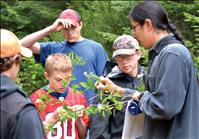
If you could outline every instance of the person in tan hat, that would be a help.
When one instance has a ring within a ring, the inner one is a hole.
[[[113,44],[112,48],[113,50],[112,58],[114,59],[116,63],[115,63],[108,61],[104,69],[104,77],[106,77],[117,85],[124,88],[135,89],[141,86],[142,78],[144,74],[144,70],[143,69],[139,64],[139,62],[138,62],[142,55],[142,53],[139,47],[139,43],[136,39],[129,35],[122,35],[118,37],[117,37]],[[100,114],[92,115],[90,121],[90,137],[93,139],[121,139],[124,127],[124,123],[125,115],[126,105],[124,105],[122,110],[112,110],[113,114],[109,115],[108,114],[104,117]],[[130,123],[133,123],[134,129],[135,130],[131,131],[132,134],[133,131],[134,137],[138,137],[142,136],[143,119],[143,115],[135,116],[138,118],[136,118],[130,114],[128,115],[132,117]],[[125,93],[127,94],[123,94],[127,97],[124,99],[119,99],[119,101],[129,101],[133,98],[129,97],[128,97],[130,92]],[[95,102],[96,104],[101,103],[100,99],[96,97]],[[113,101],[109,101],[110,105],[113,105]],[[107,94],[103,94],[103,98],[107,96]],[[130,137],[126,136],[126,139]],[[137,133],[135,135],[135,132],[139,132]]]
[[[78,12],[72,9],[67,9],[62,11],[57,20],[51,25],[41,30],[31,34],[21,39],[21,43],[26,47],[30,48],[33,52],[38,55],[35,56],[36,63],[37,62],[44,64],[48,55],[55,53],[62,53],[67,55],[71,60],[73,64],[73,74],[77,79],[71,81],[70,86],[73,84],[77,84],[81,82],[87,82],[87,78],[84,74],[85,72],[89,73],[93,73],[99,76],[101,76],[103,72],[103,69],[108,58],[107,54],[105,50],[100,43],[93,41],[93,40],[82,37],[81,32],[83,26],[83,22]],[[61,41],[55,41],[55,40],[48,42],[37,42],[44,37],[53,33],[59,31],[63,34],[65,40]],[[84,92],[90,105],[92,103],[92,99],[95,94],[95,89],[89,89],[87,90],[81,86],[80,90]]]
[[[1,119],[1,139],[13,139],[17,138],[24,139],[29,139],[44,138],[44,132],[42,123],[39,115],[35,107],[31,102],[27,95],[22,91],[19,88],[14,81],[19,71],[21,60],[21,56],[28,57],[28,58],[32,56],[32,51],[26,48],[21,46],[18,38],[11,32],[5,29],[1,29],[0,34],[1,34],[0,59],[0,76],[1,80],[0,97],[1,109],[0,107]]]

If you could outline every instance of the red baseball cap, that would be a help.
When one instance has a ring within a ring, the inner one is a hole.
[[[63,11],[62,12],[59,17],[59,18],[63,19],[67,19],[70,20],[73,26],[77,27],[80,21],[80,15],[78,14],[79,13],[74,10],[70,9],[67,9]]]

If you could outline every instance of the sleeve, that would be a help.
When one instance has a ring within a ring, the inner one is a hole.
[[[16,138],[25,139],[40,139],[44,138],[44,131],[42,122],[39,115],[37,111],[33,105],[28,105],[22,110],[18,116],[18,120],[17,120],[15,136]]]
[[[96,72],[98,76],[104,75],[103,74],[103,70],[107,61],[109,61],[108,55],[107,54],[105,50],[100,43],[98,48],[97,46],[96,57]]]
[[[49,55],[51,54],[53,49],[54,43],[52,42],[43,42],[38,44],[40,44],[40,55],[36,55],[35,53],[34,58],[36,63],[40,63],[44,64],[46,59],[48,56]]]
[[[146,92],[142,97],[139,104],[142,111],[147,115],[153,118],[154,119],[170,119],[181,111],[182,108],[185,101],[186,93],[186,83],[189,79],[188,75],[188,71],[184,62],[180,57],[176,55],[171,53],[167,53],[161,57],[161,60],[156,75],[149,76],[149,80],[151,85],[155,87],[154,88],[151,92]]]

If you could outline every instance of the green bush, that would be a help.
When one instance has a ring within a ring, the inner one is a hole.
[[[19,74],[18,82],[23,91],[24,91],[29,95],[31,95],[33,92],[47,84],[47,80],[44,77],[44,69],[42,65],[40,64],[35,64],[34,59],[27,59],[23,58],[20,71]]]

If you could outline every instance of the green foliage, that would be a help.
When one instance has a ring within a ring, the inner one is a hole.
[[[52,127],[54,126],[51,122],[48,126],[48,127],[45,128],[50,129],[50,130],[53,134],[55,129]]]
[[[186,43],[190,50],[193,55],[193,59],[195,63],[197,70],[198,70],[199,70],[199,48],[198,50],[199,46],[199,17],[197,16],[199,13],[199,9],[196,11],[197,15],[192,15],[188,13],[184,12],[184,15],[186,19],[185,21],[189,23],[190,23],[191,26],[190,26],[193,30],[195,32],[194,36],[194,40],[193,42],[189,41],[186,41]],[[199,7],[199,3],[197,3],[198,8]],[[199,71],[198,71],[198,75],[199,75]]]
[[[44,75],[44,70],[43,66],[39,64],[35,64],[34,60],[33,58],[29,59],[25,59],[24,57],[22,63],[21,68],[19,73],[19,77],[18,81],[20,85],[20,86],[23,90],[24,91],[29,95],[30,95],[39,88],[40,88],[45,84],[47,84],[46,78],[45,80],[43,73]]]
[[[70,106],[64,105],[62,109],[61,107],[58,111],[59,111],[59,120],[62,122],[72,118],[78,119],[78,113],[81,111],[88,116],[88,115],[93,114],[99,113],[103,115],[104,116],[108,114],[112,114],[112,110],[116,109],[117,110],[121,110],[123,107],[123,105],[126,105],[127,101],[120,101],[127,96],[122,96],[117,92],[110,92],[106,94],[107,96],[103,98],[102,97],[102,90],[99,90],[95,97],[100,97],[101,103],[94,105],[90,105],[89,107],[85,108],[78,109],[74,109]],[[91,89],[95,88],[95,84],[96,80],[99,84],[101,82],[100,78],[94,74],[93,73],[87,74],[89,73],[85,73],[86,77],[88,78],[88,82],[81,82],[75,86],[74,86],[73,90],[77,90],[80,86],[84,87],[86,89]],[[39,98],[36,101],[36,103],[38,103],[40,110],[41,111],[43,111],[49,101],[50,102],[52,100],[47,97],[47,95],[53,91],[49,90],[48,93],[44,94],[40,94]],[[53,131],[53,127],[52,124],[47,125],[47,129],[48,128],[52,131]],[[111,104],[109,103],[112,102]],[[74,93],[76,93],[75,91]]]
[[[182,34],[183,34],[185,41],[184,41],[191,53],[193,58],[194,63],[196,67],[198,76],[199,76],[199,57],[198,59],[199,51],[199,28],[199,5],[198,1],[193,1],[187,2],[183,1],[177,2],[170,2],[172,1],[164,2],[163,1],[161,2],[164,6],[166,10],[167,9],[168,12],[171,20],[171,23],[174,23]]]
[[[199,49],[198,50],[199,46],[199,8],[194,8],[195,10],[194,14],[186,13],[188,12],[183,12],[183,13],[185,17],[185,22],[190,24],[190,28],[194,31],[194,34],[193,41],[186,40],[186,44],[191,52],[193,57],[194,63],[196,67],[198,76],[199,76]],[[199,7],[199,3],[197,2],[193,5]]]

